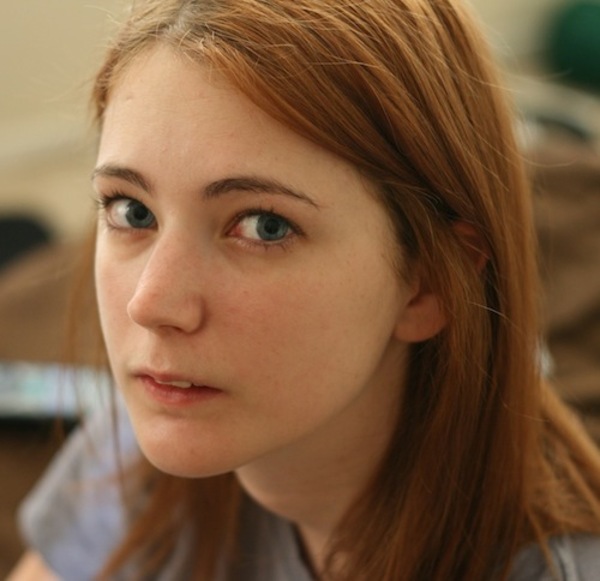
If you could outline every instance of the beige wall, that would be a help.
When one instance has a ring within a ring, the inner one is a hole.
[[[111,15],[121,15],[130,0],[0,0],[0,183],[0,211],[18,208],[36,212],[56,224],[64,237],[77,236],[82,228],[82,211],[90,206],[88,177],[92,159],[86,103],[89,86],[88,81],[99,61],[106,38],[113,26]],[[485,22],[494,45],[503,58],[534,52],[547,21],[547,12],[565,0],[470,0]]]
[[[91,162],[91,136],[87,112],[88,82],[99,60],[105,40],[113,25],[113,16],[123,10],[124,0],[3,0],[0,6],[0,212],[23,210],[40,216],[56,226],[61,236],[67,238],[78,236],[82,228],[82,215],[90,205],[88,176]]]
[[[566,4],[571,0],[468,0],[480,15],[488,31],[492,43],[500,55],[507,59],[528,57],[537,53],[541,45],[550,20],[557,9]]]
[[[0,143],[0,156],[7,156],[11,150],[15,153],[37,134],[45,143],[51,132],[57,142],[74,125],[80,125],[87,87],[86,82],[92,74],[101,52],[101,48],[111,25],[110,14],[117,13],[124,0],[98,0],[90,2],[79,0],[13,0],[0,2],[0,76],[2,89],[0,93],[0,125],[2,136]]]

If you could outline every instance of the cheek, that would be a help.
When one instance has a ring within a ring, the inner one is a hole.
[[[305,381],[348,365],[348,361],[355,361],[358,367],[369,367],[365,360],[376,360],[392,337],[399,298],[397,286],[392,274],[383,269],[355,262],[352,267],[344,268],[340,265],[314,270],[278,283],[248,287],[230,304],[227,334],[236,345],[236,366],[241,373],[270,374],[270,380],[293,376],[300,381]]]

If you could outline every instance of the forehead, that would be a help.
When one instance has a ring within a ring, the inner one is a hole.
[[[163,139],[176,132],[179,138],[186,137],[190,139],[195,135],[201,136],[220,127],[221,132],[229,125],[230,129],[237,125],[238,136],[244,128],[240,121],[245,120],[258,122],[262,112],[256,108],[220,74],[206,66],[194,62],[165,46],[157,45],[145,51],[126,66],[115,79],[103,118],[102,141],[119,137],[124,138],[130,127],[135,126],[137,132],[129,135],[131,141],[142,133],[147,134],[153,133],[156,139]]]
[[[303,189],[326,193],[327,189],[349,193],[374,189],[353,166],[321,147],[303,138],[268,115],[237,89],[220,73],[174,52],[167,47],[158,46],[136,58],[120,76],[113,87],[105,114],[99,152],[99,164],[114,163],[157,174],[185,176],[196,183],[205,179],[223,178],[225,174],[246,174],[267,173],[274,179],[294,182]],[[352,195],[345,202],[352,205]]]

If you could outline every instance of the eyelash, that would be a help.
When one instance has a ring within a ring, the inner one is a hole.
[[[287,249],[296,236],[304,236],[302,229],[296,223],[277,212],[273,207],[268,208],[264,206],[259,205],[254,207],[245,209],[237,214],[231,221],[227,228],[228,232],[240,225],[243,219],[258,216],[268,215],[280,219],[286,223],[289,227],[291,234],[278,241],[261,241],[244,238],[237,239],[238,243],[248,247],[254,248],[258,247],[266,251],[274,249]],[[137,230],[146,230],[143,228],[120,228],[110,223],[106,216],[106,212],[114,202],[123,200],[134,201],[139,203],[145,206],[145,204],[135,197],[118,191],[110,193],[103,194],[98,197],[96,201],[98,208],[105,213],[104,221],[108,228],[117,232],[129,232]]]
[[[124,194],[120,192],[115,192],[113,193],[101,194],[96,198],[96,202],[97,206],[100,210],[106,210],[114,203],[121,200],[128,200],[135,201],[141,204],[144,203],[133,196]]]

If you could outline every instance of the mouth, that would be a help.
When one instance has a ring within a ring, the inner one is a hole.
[[[142,371],[133,375],[141,384],[147,395],[162,404],[179,406],[208,401],[224,393],[222,390],[208,385],[201,380],[194,378],[186,378],[182,376],[178,376],[147,371]]]
[[[171,381],[162,381],[155,379],[153,380],[160,385],[169,386],[182,389],[188,389],[194,387],[201,387],[200,385],[193,383],[189,381],[181,381],[177,380]]]
[[[180,389],[190,389],[196,387],[201,387],[215,389],[202,379],[183,374],[167,372],[163,372],[147,369],[141,369],[134,372],[133,375],[138,378],[150,380],[158,385]]]

